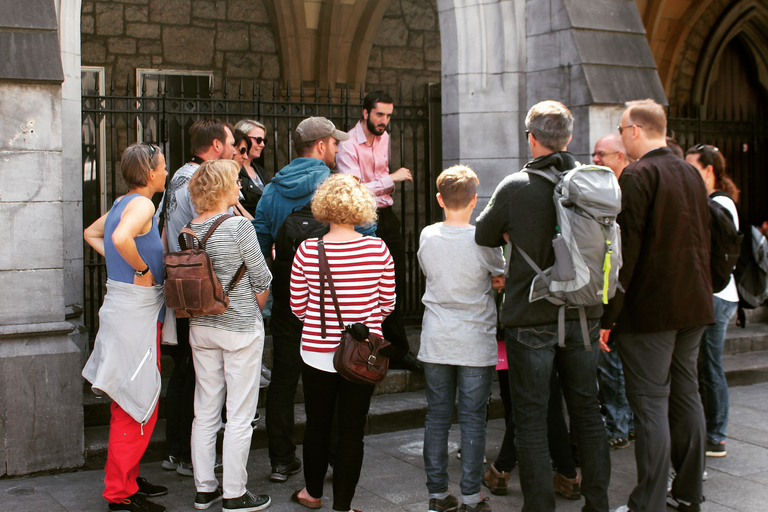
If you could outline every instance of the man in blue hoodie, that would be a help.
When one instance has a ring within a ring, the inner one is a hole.
[[[272,263],[272,247],[280,227],[295,207],[304,205],[311,200],[318,185],[328,177],[335,166],[338,142],[349,139],[348,134],[338,130],[330,120],[322,117],[311,117],[299,123],[293,135],[294,148],[299,157],[280,170],[266,187],[258,204],[253,222],[263,254],[268,263]],[[288,477],[301,471],[301,461],[295,455],[295,445],[292,438],[294,423],[294,400],[301,369],[300,345],[302,324],[293,314],[287,301],[280,301],[275,293],[270,325],[273,341],[273,360],[272,377],[268,390],[266,402],[266,423],[272,482],[285,482]],[[282,297],[290,296],[286,289]]]

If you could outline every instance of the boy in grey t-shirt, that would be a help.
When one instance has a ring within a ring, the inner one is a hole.
[[[494,368],[497,363],[496,310],[491,287],[503,288],[504,262],[501,249],[478,246],[474,241],[475,229],[469,222],[477,200],[476,188],[479,182],[475,173],[467,166],[454,166],[443,171],[437,179],[437,199],[445,213],[445,221],[426,227],[421,234],[418,255],[420,265],[426,277],[426,290],[422,299],[425,306],[420,349],[418,359],[424,363],[428,406],[425,425],[424,456],[430,511],[456,511],[459,501],[450,494],[448,487],[448,436],[458,387],[458,415],[461,428],[462,464],[463,473],[460,484],[462,496],[461,512],[490,512],[490,504],[482,499],[481,490],[486,433],[486,405],[490,392]]]

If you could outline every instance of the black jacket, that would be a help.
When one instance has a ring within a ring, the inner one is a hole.
[[[622,192],[622,211],[617,218],[621,228],[623,265],[619,277],[626,294],[618,292],[607,306],[602,322],[603,328],[615,328],[617,332],[660,332],[714,324],[710,262],[710,245],[709,212],[705,185],[698,172],[689,164],[675,156],[669,148],[663,147],[651,151],[625,169],[619,180]]]
[[[504,179],[498,186],[486,208],[477,219],[475,240],[479,245],[492,247],[504,245],[503,234],[508,233],[511,241],[521,247],[541,269],[545,269],[553,265],[555,260],[552,242],[557,221],[553,198],[554,184],[542,177],[524,172],[515,172]],[[536,273],[516,249],[508,257],[509,272],[505,287],[505,300],[502,308],[501,321],[506,327],[516,327],[557,324],[559,307],[545,300],[529,302],[530,286]],[[557,152],[536,159],[526,164],[525,168],[544,169],[554,166],[558,171],[567,171],[577,166],[573,155],[567,152]],[[602,305],[585,308],[587,319],[599,319],[602,314]],[[568,309],[565,317],[570,320],[578,320],[578,310]]]
[[[263,193],[262,189],[255,185],[244,167],[241,167],[238,178],[242,180],[242,187],[241,191],[245,199],[240,201],[244,208],[253,216],[255,216],[256,207]],[[252,166],[262,181],[264,186],[271,181],[264,168],[252,162]]]

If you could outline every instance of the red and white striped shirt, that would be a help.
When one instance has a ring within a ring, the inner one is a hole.
[[[337,295],[341,312],[342,322],[345,326],[358,322],[365,324],[371,332],[382,335],[381,326],[383,319],[393,311],[395,304],[395,285],[394,262],[386,245],[380,238],[366,236],[347,241],[325,241],[324,245]],[[308,239],[299,246],[293,261],[290,283],[290,303],[293,313],[304,322],[302,334],[302,353],[307,355],[304,362],[325,371],[333,371],[332,357],[340,342],[341,331],[328,284],[324,286],[324,300],[326,331],[326,339],[321,336],[318,239]],[[319,358],[310,353],[325,353],[328,357]]]

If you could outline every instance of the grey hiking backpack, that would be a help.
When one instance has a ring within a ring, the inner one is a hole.
[[[553,167],[544,170],[524,169],[523,171],[543,177],[555,185],[553,198],[558,221],[552,242],[555,254],[555,264],[544,271],[518,246],[514,246],[536,273],[530,288],[529,302],[545,299],[560,307],[558,315],[559,345],[564,347],[565,337],[565,308],[578,308],[584,344],[587,350],[591,350],[584,307],[608,303],[619,287],[618,276],[622,264],[620,227],[615,220],[621,209],[621,191],[614,173],[610,168],[594,165],[580,165],[575,168],[561,173]]]

